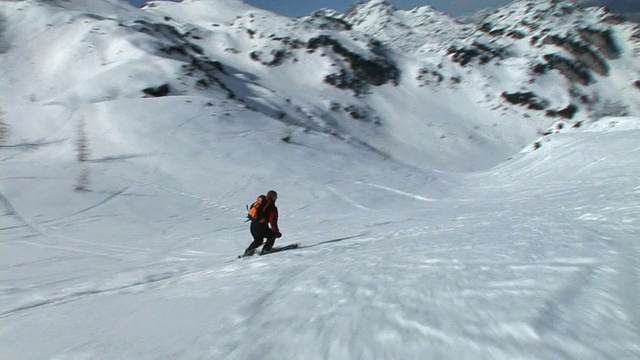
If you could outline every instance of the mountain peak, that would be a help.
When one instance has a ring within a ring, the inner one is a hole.
[[[346,16],[369,16],[374,14],[389,15],[393,14],[396,10],[395,7],[384,0],[372,0],[368,2],[355,5],[347,12]]]
[[[456,38],[461,33],[467,33],[464,27],[456,20],[447,14],[441,13],[429,6],[418,7],[408,11],[396,9],[385,1],[377,0],[365,4],[361,4],[355,7],[344,16],[344,20],[353,25],[354,29],[374,37],[391,47],[412,53],[418,51],[426,44],[439,43],[447,43]]]

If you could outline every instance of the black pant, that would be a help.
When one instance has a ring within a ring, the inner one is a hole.
[[[275,242],[276,237],[272,229],[270,229],[267,223],[261,223],[256,221],[252,221],[250,227],[250,231],[252,236],[254,240],[249,246],[246,251],[250,251],[259,247],[263,244],[265,237],[267,240],[262,250],[269,251],[272,249]]]

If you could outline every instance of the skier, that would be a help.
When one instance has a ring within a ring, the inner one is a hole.
[[[273,190],[269,190],[266,196],[262,195],[257,200],[252,206],[249,212],[249,219],[251,219],[250,231],[254,240],[245,251],[244,255],[252,255],[258,247],[262,245],[265,238],[267,239],[261,253],[265,254],[271,251],[274,245],[276,238],[280,238],[282,235],[278,227],[278,210],[275,204],[277,200],[277,193]]]

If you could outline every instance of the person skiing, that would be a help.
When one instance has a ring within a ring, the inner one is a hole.
[[[282,235],[278,227],[278,210],[275,204],[277,200],[277,192],[273,190],[269,190],[266,195],[261,195],[251,207],[248,216],[251,221],[250,230],[252,236],[254,240],[245,251],[244,255],[253,255],[256,249],[262,245],[265,238],[267,239],[262,250],[262,254],[270,252],[274,245],[276,238],[280,238]]]

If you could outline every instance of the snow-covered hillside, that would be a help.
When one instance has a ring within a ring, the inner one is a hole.
[[[564,6],[565,2],[523,1],[499,10],[477,24],[461,23],[429,7],[401,12],[378,0],[356,6],[345,15],[326,9],[302,18],[289,19],[233,0],[186,0],[181,3],[153,2],[139,10],[117,0],[26,1],[0,1],[0,359],[635,359],[640,357],[639,259],[640,209],[640,136],[637,28],[597,9]],[[235,261],[250,242],[245,205],[272,187],[279,192],[281,244],[302,241],[301,249]]]
[[[463,24],[428,7],[402,12],[379,0],[356,6],[345,15],[324,9],[304,18],[288,19],[233,0],[219,1],[151,2],[141,11],[115,0],[91,2],[75,1],[23,1],[4,4],[6,21],[2,44],[14,47],[3,59],[4,82],[19,101],[82,106],[76,99],[89,96],[92,103],[110,99],[139,98],[144,94],[163,95],[227,96],[230,100],[280,121],[283,125],[341,136],[345,141],[373,149],[388,157],[419,168],[460,171],[487,169],[529,146],[550,128],[578,126],[607,115],[640,115],[638,25],[616,22],[613,16],[595,8],[584,9],[550,1],[518,2],[491,15],[479,24]],[[28,72],[36,82],[18,81],[28,75],[19,71]],[[14,69],[15,65],[27,62],[33,66]]]

